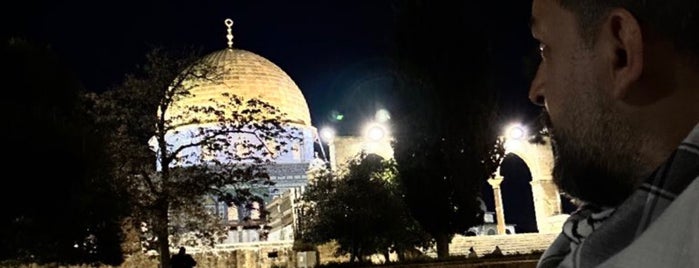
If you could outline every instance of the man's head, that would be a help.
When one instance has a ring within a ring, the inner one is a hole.
[[[186,248],[184,247],[180,247],[179,250],[178,254],[182,255],[186,254]]]
[[[681,112],[677,107],[696,105],[699,88],[687,89],[699,85],[695,80],[699,53],[699,19],[699,5],[696,0],[586,0],[533,0],[532,33],[539,42],[542,60],[530,91],[530,99],[537,104],[545,106],[549,116],[550,130],[553,135],[555,155],[554,180],[564,192],[584,201],[609,206],[617,205],[629,195],[635,186],[659,164],[659,159],[667,156],[668,147],[677,145],[679,133],[688,134],[687,122],[696,123],[698,113],[695,106]],[[667,122],[676,119],[679,123],[673,125]],[[670,126],[667,135],[661,132]]]
[[[577,19],[580,32],[588,46],[593,46],[598,33],[605,18],[613,9],[623,8],[632,14],[643,28],[651,29],[672,43],[677,50],[692,60],[694,64],[699,64],[699,35],[695,34],[699,31],[699,21],[696,17],[699,6],[699,2],[691,0],[591,0],[584,1],[575,0],[557,0],[560,6],[574,13]]]

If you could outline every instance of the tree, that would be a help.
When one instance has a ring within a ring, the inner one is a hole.
[[[397,23],[395,59],[397,72],[395,113],[402,115],[394,120],[394,152],[402,184],[405,188],[406,201],[414,217],[436,241],[438,256],[443,259],[449,255],[448,244],[455,233],[463,233],[470,227],[482,223],[483,217],[479,202],[480,186],[497,168],[496,152],[501,151],[501,147],[495,147],[497,140],[497,107],[495,90],[490,86],[489,59],[486,27],[480,20],[478,13],[483,13],[483,4],[463,1],[453,2],[413,0],[400,2],[397,6]]]
[[[5,117],[1,134],[6,155],[2,163],[5,174],[0,186],[0,238],[0,261],[15,261],[21,263],[56,263],[67,264],[100,263],[117,265],[122,262],[120,223],[128,211],[122,193],[112,186],[106,152],[102,138],[91,123],[82,96],[85,92],[77,78],[63,65],[50,48],[25,40],[14,38],[2,43],[2,57],[4,92],[0,109]]]
[[[383,160],[379,155],[362,153],[349,161],[344,172],[337,177],[328,172],[322,173],[315,177],[302,198],[302,207],[304,212],[299,238],[307,242],[320,244],[336,240],[339,245],[338,254],[350,254],[350,262],[363,261],[365,256],[377,253],[384,254],[388,261],[389,251],[397,251],[401,257],[404,251],[420,246],[428,246],[428,239],[419,226],[410,216],[400,197],[400,189],[395,181],[396,171],[394,162]]]
[[[103,119],[103,128],[111,133],[111,147],[114,161],[119,165],[115,171],[133,201],[135,224],[143,224],[148,231],[144,237],[147,246],[155,245],[160,257],[161,267],[169,267],[169,234],[180,240],[187,238],[179,235],[188,234],[191,243],[197,242],[212,245],[225,236],[227,222],[208,213],[203,213],[207,201],[234,203],[241,206],[254,197],[250,190],[253,185],[271,185],[272,181],[264,169],[275,157],[288,151],[292,141],[300,141],[298,132],[278,109],[263,101],[256,99],[244,100],[237,96],[225,93],[219,98],[212,99],[207,103],[192,102],[193,90],[201,86],[222,86],[222,78],[228,70],[201,60],[196,51],[191,49],[172,51],[156,48],[147,55],[147,61],[136,74],[130,75],[115,89],[94,97],[97,117]]]

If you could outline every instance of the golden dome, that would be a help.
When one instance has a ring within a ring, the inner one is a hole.
[[[214,52],[203,57],[202,63],[224,70],[223,81],[215,81],[198,85],[190,89],[191,95],[182,100],[178,100],[179,104],[186,103],[190,105],[204,106],[210,104],[210,98],[225,103],[226,99],[222,94],[227,93],[241,97],[245,100],[257,98],[269,103],[287,115],[287,119],[301,125],[311,126],[309,109],[302,93],[293,80],[279,67],[265,58],[249,51],[229,48]],[[173,112],[177,113],[176,108]]]

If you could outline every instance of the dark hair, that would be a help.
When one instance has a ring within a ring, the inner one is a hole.
[[[699,1],[695,0],[558,0],[560,5],[577,15],[582,37],[588,46],[592,46],[599,31],[600,23],[612,8],[624,8],[634,15],[641,25],[650,29],[671,41],[679,52],[689,57],[696,66],[699,59]]]

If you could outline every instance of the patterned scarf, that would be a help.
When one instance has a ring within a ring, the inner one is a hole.
[[[557,237],[540,259],[538,267],[542,268],[555,267],[595,267],[622,250],[630,244],[647,229],[650,224],[677,198],[692,181],[699,177],[699,123],[665,163],[660,167],[626,200],[619,206],[615,208],[602,208],[589,205],[584,205],[570,216],[564,224],[562,233]]]

